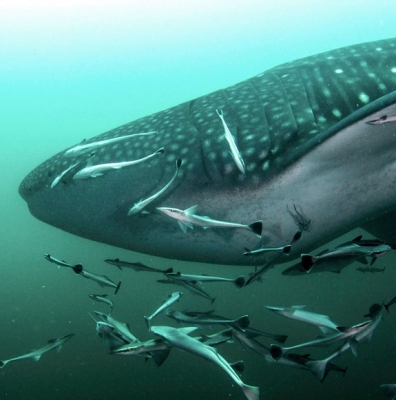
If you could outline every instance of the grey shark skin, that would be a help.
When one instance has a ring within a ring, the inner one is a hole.
[[[319,54],[277,66],[241,83],[137,120],[90,139],[86,143],[120,137],[134,133],[156,131],[156,135],[144,136],[98,148],[95,157],[97,163],[114,163],[143,157],[161,147],[165,147],[166,154],[124,170],[117,170],[98,179],[82,180],[50,188],[54,178],[71,165],[63,150],[33,170],[20,185],[19,192],[26,201],[31,213],[40,220],[64,230],[93,240],[144,253],[183,260],[223,264],[251,265],[251,258],[242,255],[244,248],[276,247],[288,241],[295,230],[296,222],[287,210],[293,204],[314,222],[301,240],[293,246],[289,261],[357,227],[362,227],[381,240],[391,242],[396,224],[396,187],[393,183],[396,121],[379,124],[371,122],[396,113],[396,38],[355,45]],[[203,215],[210,215],[224,221],[263,221],[263,231],[260,239],[246,230],[195,229],[186,236],[171,218],[156,213],[127,219],[128,208],[139,198],[145,198],[165,186],[174,171],[174,164],[179,157],[184,159],[177,183],[155,203],[155,207],[169,205],[183,210],[196,203]],[[240,172],[231,156],[216,109],[222,109],[228,127],[233,128],[240,153],[246,166],[246,177]]]

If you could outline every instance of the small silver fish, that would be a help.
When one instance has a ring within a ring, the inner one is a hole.
[[[156,193],[149,197],[145,199],[141,199],[138,203],[135,203],[133,207],[131,207],[127,215],[127,216],[136,215],[144,208],[153,201],[157,199],[159,197],[171,186],[173,182],[176,178],[180,168],[182,164],[182,160],[178,159],[176,162],[176,170],[171,180],[160,190]]]
[[[130,161],[126,161],[114,163],[109,163],[94,165],[88,165],[84,168],[78,171],[73,177],[74,180],[81,179],[94,178],[100,176],[102,176],[104,172],[111,170],[118,170],[122,168],[132,166],[148,160],[160,154],[164,153],[164,148],[160,148],[155,152],[147,156],[140,159]]]
[[[121,268],[127,268],[135,270],[137,272],[145,271],[146,272],[153,272],[164,273],[164,274],[173,272],[173,268],[171,268],[164,270],[159,269],[147,266],[139,262],[134,263],[125,261],[123,261],[117,258],[118,259],[109,259],[103,260],[107,263],[115,266],[121,270],[123,269]]]
[[[83,270],[78,274],[83,277],[94,281],[98,283],[101,287],[108,286],[116,289],[114,294],[117,294],[118,290],[119,290],[121,285],[121,281],[120,280],[118,284],[115,283],[106,276],[104,275],[99,275],[89,272],[85,269],[81,269]]]
[[[346,265],[354,261],[359,261],[367,264],[366,257],[372,257],[374,262],[379,257],[383,256],[391,250],[391,247],[387,245],[369,246],[361,246],[353,243],[349,245],[340,247],[317,256],[313,256],[308,254],[301,254],[301,265],[308,274],[314,268],[321,271],[331,271],[338,272]]]
[[[303,305],[297,305],[289,307],[284,307],[264,306],[265,308],[285,317],[308,323],[314,325],[318,326],[323,333],[327,333],[331,332],[333,333],[338,332],[338,325],[331,320],[329,316],[316,313],[304,310],[305,306]]]
[[[252,256],[261,255],[267,252],[280,252],[286,255],[289,255],[291,250],[291,244],[279,247],[268,248],[262,247],[258,249],[252,250],[247,249],[249,248],[244,247],[246,251],[242,254],[245,256]]]
[[[171,217],[177,220],[181,229],[185,233],[187,232],[187,228],[193,229],[193,225],[197,225],[202,227],[205,229],[210,227],[227,228],[242,228],[250,230],[258,236],[261,236],[262,230],[262,221],[260,220],[248,225],[237,223],[228,222],[211,219],[210,217],[206,216],[200,216],[195,214],[196,210],[197,212],[198,204],[183,211],[179,209],[166,207],[157,207],[157,211],[158,210]]]
[[[55,264],[59,266],[72,268],[74,272],[78,274],[81,273],[81,272],[83,268],[81,264],[72,265],[62,260],[57,259],[53,257],[49,254],[46,254],[44,255],[46,260]]]
[[[168,308],[177,301],[178,301],[183,294],[182,292],[175,292],[170,295],[168,300],[164,301],[164,302],[153,314],[148,317],[145,316],[144,318],[149,331],[151,330],[150,328],[151,320],[156,316]]]
[[[259,400],[259,388],[257,387],[246,385],[240,378],[231,366],[218,352],[218,351],[187,335],[196,329],[196,327],[178,328],[180,329],[166,326],[152,326],[152,332],[170,343],[174,346],[185,351],[199,356],[215,364],[228,374],[242,390],[248,400]]]
[[[105,303],[106,304],[110,307],[111,311],[112,312],[114,304],[113,301],[107,298],[107,294],[100,295],[94,294],[89,294],[88,296],[92,299],[96,301]]]
[[[119,137],[103,140],[89,143],[85,143],[85,140],[80,143],[72,148],[68,149],[63,155],[66,157],[75,157],[80,156],[104,146],[133,138],[139,136],[146,136],[151,135],[156,133],[156,131],[152,131],[150,132],[133,134]]]
[[[221,110],[216,109],[216,112],[221,120],[224,130],[224,135],[230,147],[230,152],[233,159],[236,165],[240,171],[243,175],[246,175],[246,170],[244,161],[241,154],[238,149],[233,135],[227,125],[224,118],[223,111]]]
[[[70,338],[74,336],[74,334],[70,334],[59,338],[49,340],[47,345],[39,349],[20,356],[0,361],[0,369],[10,362],[19,360],[31,358],[38,362],[42,355],[54,349],[61,350],[63,344],[67,342]]]
[[[245,279],[242,275],[235,278],[227,278],[205,275],[183,274],[179,272],[175,273],[164,273],[167,277],[185,281],[190,282],[194,284],[198,282],[231,282],[235,284],[239,288],[243,287],[245,283]]]

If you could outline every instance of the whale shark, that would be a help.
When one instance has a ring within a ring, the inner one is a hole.
[[[31,171],[20,184],[19,191],[33,216],[46,223],[81,237],[146,254],[188,261],[220,264],[251,265],[251,258],[243,255],[245,248],[254,249],[284,246],[302,226],[303,235],[283,258],[289,261],[359,227],[386,242],[396,242],[396,38],[344,47],[282,64],[237,84],[131,122],[84,141],[58,153]],[[158,211],[158,206],[185,210],[199,206],[199,215],[207,219],[234,223],[226,228],[195,226],[183,231],[173,219]],[[127,168],[108,171],[101,176],[76,181],[70,172],[60,175],[74,164],[73,173],[89,164],[121,163],[145,158],[159,148],[164,148],[163,154]],[[173,178],[176,160],[182,160],[182,166],[171,186],[139,213],[127,216],[130,208],[139,201],[156,193]],[[255,221],[262,221],[261,235],[253,235],[248,229],[232,229],[233,224],[248,225]],[[94,148],[94,157],[69,151],[79,146]],[[58,176],[61,181],[51,188],[52,182]]]

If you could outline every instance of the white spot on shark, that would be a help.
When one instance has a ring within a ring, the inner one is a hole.
[[[369,96],[366,93],[362,92],[361,92],[358,97],[359,97],[359,100],[364,103],[368,103],[370,100]]]
[[[344,72],[342,69],[339,68],[335,70],[335,73],[340,74]]]
[[[335,107],[332,111],[332,113],[335,117],[340,118],[341,118],[342,114],[340,110],[336,108]]]

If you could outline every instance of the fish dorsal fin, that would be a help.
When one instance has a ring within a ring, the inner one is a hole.
[[[337,329],[333,328],[335,329],[327,327],[320,326],[318,327],[322,333],[326,336],[332,335],[336,333],[337,331]]]
[[[199,328],[195,327],[181,327],[183,328],[178,328],[178,332],[179,331],[184,334],[188,335],[189,334]]]
[[[357,242],[361,240],[362,239],[362,235],[360,235],[358,236],[351,241],[353,242]]]
[[[318,254],[317,255],[316,257],[318,257],[328,252],[329,250],[330,249],[326,249],[322,251]]]
[[[191,215],[195,214],[198,208],[198,205],[195,205],[191,207],[185,210],[184,209],[184,214],[187,215]]]
[[[52,339],[48,340],[48,343],[56,343],[58,340],[58,338],[54,338],[56,339]]]
[[[39,361],[41,357],[41,353],[40,355],[37,355],[33,357],[34,361]]]
[[[298,310],[306,308],[305,307],[305,305],[295,305],[290,308],[292,308]]]

